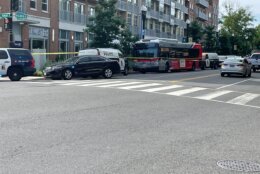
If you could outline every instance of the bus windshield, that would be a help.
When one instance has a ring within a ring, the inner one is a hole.
[[[158,57],[158,46],[157,48],[155,44],[150,44],[140,43],[142,44],[137,44],[134,46],[133,55],[135,57]]]

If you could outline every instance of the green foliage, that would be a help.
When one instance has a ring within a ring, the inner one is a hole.
[[[252,43],[256,35],[255,29],[253,29],[252,22],[254,21],[254,17],[252,16],[251,12],[246,9],[247,8],[239,7],[239,8],[235,10],[232,5],[233,4],[227,4],[225,7],[226,13],[227,14],[223,16],[222,20],[223,27],[222,25],[221,34],[221,41],[220,39],[221,44],[221,48],[220,52],[224,53],[224,54],[229,52],[231,54],[245,55],[250,54],[251,50],[256,46]],[[234,45],[236,45],[238,50],[234,50]]]
[[[93,22],[87,26],[87,32],[90,32],[94,34],[94,38],[92,44],[93,47],[102,47],[104,48],[113,46],[112,41],[118,39],[118,37],[120,33],[120,29],[124,27],[124,23],[119,16],[116,15],[116,9],[115,7],[117,0],[99,0],[98,3],[95,8],[95,13],[96,13],[95,17],[90,18],[90,22],[91,20]]]
[[[190,30],[190,34],[194,42],[200,42],[203,34],[202,35],[202,30],[203,30],[201,26],[197,21],[193,21],[190,25],[189,32]]]
[[[260,50],[260,25],[258,25],[255,29],[255,38],[253,39],[254,45],[255,46],[254,49]]]
[[[216,35],[215,28],[214,26],[206,26],[204,31],[205,35],[204,50],[208,52],[215,52],[216,50],[217,44],[216,40],[217,41]]]
[[[125,29],[121,31],[120,40],[120,47],[119,49],[127,56],[129,56],[131,53],[132,46],[137,40],[138,42],[138,38],[137,36],[133,36],[129,29],[127,28],[125,28]]]

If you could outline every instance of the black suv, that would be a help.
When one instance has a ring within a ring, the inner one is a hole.
[[[3,76],[8,76],[10,80],[15,81],[19,81],[22,77],[27,76],[33,75],[35,72],[36,71],[35,66],[35,62],[29,50],[25,49],[11,48],[0,48],[0,75]]]

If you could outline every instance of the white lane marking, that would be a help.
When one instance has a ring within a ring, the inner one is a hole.
[[[231,91],[224,90],[222,91],[218,91],[204,95],[197,97],[194,98],[206,100],[210,100],[223,95],[233,92]]]
[[[221,89],[232,86],[245,82],[250,80],[251,79],[246,79],[248,80],[245,80],[231,84],[227,85],[217,88],[215,89]]]
[[[114,84],[107,85],[97,86],[98,87],[114,87],[121,86],[130,85],[144,83],[142,82],[126,82],[128,83]]]
[[[242,105],[244,105],[250,101],[260,96],[259,94],[246,93],[246,94],[239,96],[231,100],[227,101],[227,103]]]
[[[75,85],[78,86],[90,86],[103,85],[110,84],[119,83],[123,81],[112,81],[110,82],[102,82],[92,83],[80,85]]]
[[[260,79],[252,79],[251,77],[250,81],[259,82],[260,82]]]
[[[165,93],[168,95],[182,96],[183,95],[195,92],[207,89],[208,88],[194,87],[192,88],[182,90],[174,91],[175,92]]]
[[[155,92],[165,90],[179,88],[184,87],[181,85],[170,85],[172,86],[167,86],[155,88],[153,88],[142,90],[140,91],[147,92]]]
[[[119,87],[119,89],[133,89],[146,87],[153,86],[157,86],[162,84],[154,83],[149,83],[151,84],[146,84],[131,86],[123,87]]]
[[[83,84],[81,85],[86,84],[100,83],[103,82],[101,83],[106,82],[108,81],[98,81],[100,82],[94,81],[85,81],[71,82],[67,81],[69,82],[61,83],[59,84],[62,85],[68,86],[73,85],[79,85]]]

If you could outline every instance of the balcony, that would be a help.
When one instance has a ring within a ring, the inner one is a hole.
[[[164,0],[164,3],[168,5],[171,5],[171,0]]]
[[[209,7],[209,2],[206,0],[196,0],[196,3],[202,7],[207,8]]]
[[[126,1],[119,0],[116,5],[116,7],[118,10],[130,12],[137,14],[139,14],[140,10],[138,6],[138,5],[130,3],[124,2]]]
[[[69,11],[60,10],[59,13],[59,17],[60,21],[71,23],[73,22],[73,13]]]
[[[198,11],[197,16],[197,18],[201,19],[199,20],[207,21],[208,20],[208,16],[204,13],[200,11]]]
[[[175,2],[175,8],[185,13],[186,14],[188,14],[188,8],[185,6],[177,2]]]
[[[152,10],[148,11],[147,12],[147,16],[149,16],[155,19],[159,19],[160,17],[160,16],[159,12]]]
[[[75,24],[86,25],[87,23],[87,16],[85,15],[74,13],[74,22]]]
[[[161,32],[157,30],[155,30],[147,29],[145,35],[148,36],[153,37],[168,38],[175,38],[175,35],[173,35],[170,33],[165,32]]]
[[[128,25],[128,29],[130,30],[133,35],[139,35],[139,31],[140,31],[138,26],[136,26]]]

